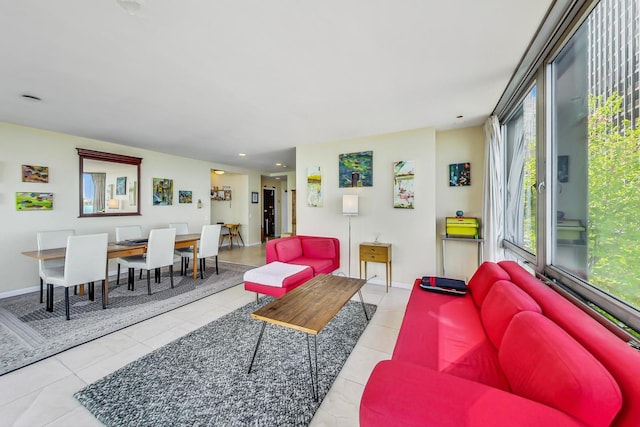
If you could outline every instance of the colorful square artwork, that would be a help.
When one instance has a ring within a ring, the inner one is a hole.
[[[192,191],[179,190],[179,203],[182,204],[188,204],[192,203]]]
[[[467,186],[471,185],[470,168],[470,163],[460,163],[456,164],[449,164],[449,186]]]
[[[340,154],[339,157],[339,188],[350,187],[372,187],[372,165],[373,155],[372,151],[365,151],[363,152]]]

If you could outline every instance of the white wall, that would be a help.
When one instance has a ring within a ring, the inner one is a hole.
[[[336,237],[341,240],[341,270],[348,274],[348,218],[341,214],[343,194],[359,194],[360,215],[351,219],[352,228],[351,277],[359,277],[359,243],[373,241],[375,232],[380,232],[380,242],[393,243],[393,283],[408,286],[419,276],[436,274],[436,139],[435,128],[422,129],[336,142],[299,146],[296,151],[297,235],[320,235]],[[338,188],[338,154],[373,150],[373,186],[362,188]],[[393,161],[414,160],[416,165],[415,186],[415,209],[393,209]],[[313,166],[320,166],[322,171],[322,191],[324,195],[324,206],[320,208],[309,207],[305,204],[307,199],[306,170]],[[377,274],[376,283],[384,283],[385,264],[368,263],[368,275]]]
[[[478,217],[482,223],[483,180],[484,174],[484,139],[482,127],[474,127],[436,133],[436,175],[437,211],[436,225],[438,245],[437,251],[438,257],[438,272],[442,275],[442,251],[441,238],[445,233],[445,217],[450,216],[455,216],[457,210],[462,210],[465,216]],[[473,243],[447,241],[446,246],[447,253],[446,260],[446,276],[451,277],[456,277],[464,279],[470,278],[477,267],[477,245]],[[471,186],[449,187],[448,170],[449,164],[471,162]]]
[[[21,252],[36,249],[36,231],[43,230],[73,228],[79,234],[99,232],[109,232],[111,241],[115,240],[115,227],[121,225],[140,224],[145,234],[152,228],[165,227],[171,222],[187,222],[191,230],[198,231],[203,224],[210,224],[210,170],[216,168],[230,170],[228,166],[195,160],[84,138],[9,124],[0,123],[0,216],[2,220],[2,246],[0,250],[0,268],[5,278],[0,284],[0,298],[39,285],[37,261],[26,257]],[[94,218],[78,218],[78,169],[79,163],[76,147],[134,156],[143,158],[141,168],[141,180],[139,184],[141,216]],[[15,193],[23,191],[54,192],[54,209],[50,211],[15,211]],[[153,177],[174,179],[174,204],[170,206],[152,206],[152,181]],[[21,168],[23,164],[49,166],[49,183],[21,183]],[[243,189],[239,183],[233,191],[239,205],[246,206],[237,221],[248,225],[249,207],[249,191],[246,177]],[[193,204],[178,204],[178,190],[191,190],[193,194]],[[259,242],[259,229],[242,231],[245,242],[252,244],[252,239]],[[260,172],[240,171],[248,175],[254,186],[258,186]],[[204,201],[202,209],[197,208],[197,199]]]
[[[211,200],[211,223],[223,222],[230,224],[241,223],[240,232],[246,244],[245,236],[250,238],[249,217],[249,207],[250,199],[248,191],[248,175],[227,173],[223,175],[217,175],[211,172],[211,187],[216,186],[220,188],[227,186],[231,187],[231,201],[227,201]]]

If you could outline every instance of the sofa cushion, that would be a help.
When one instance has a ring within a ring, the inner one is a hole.
[[[495,388],[412,364],[403,362],[386,360],[378,363],[373,370],[362,395],[359,412],[360,427],[404,426],[477,427],[570,427],[584,426],[579,421],[556,409]]]
[[[514,316],[505,333],[499,351],[499,361],[511,388],[514,393],[558,409],[580,420],[590,426],[609,426],[621,408],[622,400],[620,389],[610,373],[585,349],[568,334],[545,316],[529,311],[523,311]]]
[[[499,280],[493,285],[483,301],[481,308],[481,317],[486,332],[489,338],[495,347],[499,348],[505,331],[514,315],[522,311],[530,311],[541,313],[542,311],[540,307],[531,297],[518,287],[509,281]]]
[[[330,259],[320,259],[310,258],[303,256],[298,258],[290,260],[290,264],[303,265],[308,266],[312,268],[315,275],[323,273],[327,274],[333,272],[333,261]]]
[[[482,325],[479,312],[469,296],[455,296],[433,293],[420,288],[420,279],[416,279],[412,293],[406,308],[404,317],[392,356],[393,360],[409,362],[505,390],[508,390],[508,384],[501,371],[496,350],[488,339]]]
[[[302,247],[300,239],[296,238],[288,238],[277,242],[276,247],[277,254],[278,260],[285,263],[297,258],[301,257],[303,253]]]
[[[336,257],[334,241],[332,239],[320,238],[305,238],[301,239],[302,249],[304,256],[308,258],[327,259],[332,259]]]
[[[484,262],[476,271],[468,283],[468,288],[477,307],[481,307],[485,297],[494,283],[499,280],[509,280],[510,276],[497,264],[490,262]]]

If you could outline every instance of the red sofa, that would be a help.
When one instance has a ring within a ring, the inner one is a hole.
[[[380,361],[375,367],[365,387],[360,406],[360,426],[636,426],[640,425],[640,354],[579,308],[512,261],[498,263],[483,262],[469,282],[469,293],[462,297],[431,293],[420,288],[418,279],[411,294],[391,360]]]
[[[268,241],[266,245],[266,263],[270,263],[276,261],[293,264],[310,266],[313,270],[314,276],[321,273],[328,274],[332,273],[340,267],[340,247],[338,239],[333,237],[299,236],[281,238]]]

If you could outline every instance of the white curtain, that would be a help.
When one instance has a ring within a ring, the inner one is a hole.
[[[509,169],[507,172],[507,186],[506,201],[505,224],[505,233],[504,238],[508,241],[522,247],[524,243],[524,169],[526,158],[526,150],[524,130],[524,115],[520,114],[509,123],[510,134],[510,138],[513,138],[512,151],[510,156]],[[505,141],[508,145],[510,141]]]
[[[504,259],[504,251],[502,245],[504,225],[504,179],[503,175],[504,165],[504,146],[499,122],[496,116],[490,116],[484,124],[485,146],[485,164],[483,210],[483,236],[485,241],[484,248],[484,260],[499,261]]]
[[[106,205],[106,173],[88,173],[91,177],[94,186],[93,203],[93,213],[100,213],[105,211]]]

